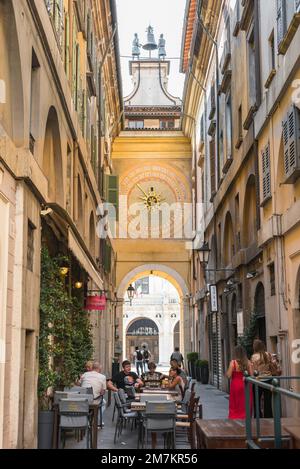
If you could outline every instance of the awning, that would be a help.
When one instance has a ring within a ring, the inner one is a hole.
[[[71,228],[69,228],[68,233],[68,245],[70,249],[79,262],[99,289],[103,290],[104,285],[102,280],[99,274],[86,255],[84,251],[76,239],[74,234]]]

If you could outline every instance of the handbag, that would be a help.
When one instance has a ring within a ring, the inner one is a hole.
[[[279,362],[270,354],[268,354],[270,359],[269,365],[272,376],[279,376],[283,373],[282,372]]]

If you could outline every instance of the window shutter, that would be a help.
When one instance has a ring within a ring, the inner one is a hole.
[[[66,12],[65,17],[65,70],[67,78],[69,79],[70,65],[70,25],[69,16]]]
[[[286,11],[286,0],[277,0],[277,45],[279,46],[283,39],[286,33],[287,28]]]
[[[216,190],[215,171],[215,139],[212,139],[210,142],[210,166],[211,186],[211,196],[212,198]]]
[[[296,13],[300,13],[300,0],[295,0],[295,9]]]
[[[263,182],[263,199],[264,201],[269,198],[271,197],[271,182],[270,161],[270,144],[268,144],[262,152],[262,162]]]
[[[111,269],[111,250],[112,252],[111,246],[107,240],[103,240],[102,247],[103,251],[102,252],[102,258],[103,268],[105,272],[106,273],[110,273]]]
[[[105,198],[106,201],[114,206],[116,211],[116,220],[118,220],[119,214],[119,177],[114,175],[105,175],[105,186],[104,190]]]
[[[290,182],[293,183],[298,175],[300,168],[300,124],[299,113],[298,109],[294,106],[292,106],[283,122],[283,135],[284,157],[284,169],[287,180],[286,182]]]

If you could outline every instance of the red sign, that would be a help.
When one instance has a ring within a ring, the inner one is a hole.
[[[97,295],[93,296],[88,296],[86,299],[86,305],[85,309],[89,311],[103,311],[106,307],[106,296],[104,295],[98,296],[100,295]]]

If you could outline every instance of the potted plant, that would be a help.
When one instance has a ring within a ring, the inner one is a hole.
[[[195,368],[195,362],[197,361],[198,357],[198,353],[196,352],[192,352],[187,354],[188,363],[189,371],[190,376],[194,379],[196,379]]]
[[[209,380],[209,372],[208,361],[206,360],[200,360],[199,367],[200,365],[201,383],[204,384],[208,384]]]
[[[196,378],[198,382],[201,382],[201,367],[200,369],[201,364],[201,360],[197,360],[195,363],[195,368]]]
[[[39,404],[38,427],[38,448],[43,449],[50,449],[52,445],[54,412],[52,408],[55,389],[61,389],[74,383],[81,373],[87,360],[91,359],[93,351],[90,320],[87,314],[83,309],[81,302],[67,292],[64,279],[61,274],[61,267],[62,256],[52,258],[46,248],[42,248],[41,257],[41,278],[40,311],[39,354],[38,397]]]

